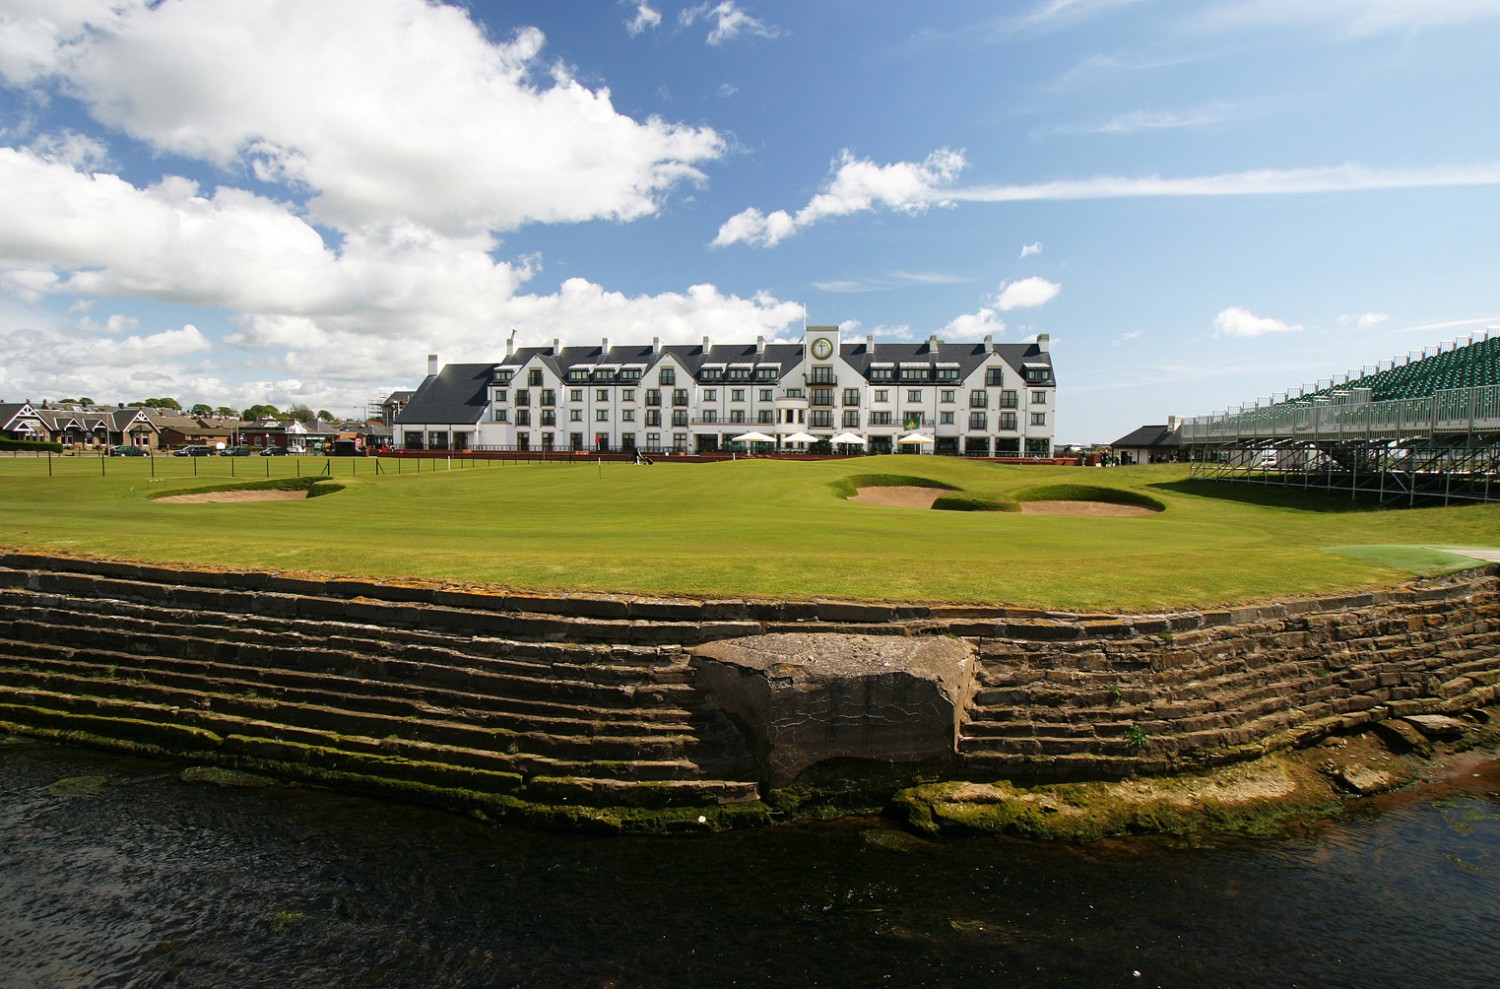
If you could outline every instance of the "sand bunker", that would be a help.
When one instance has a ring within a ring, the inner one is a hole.
[[[193,493],[159,497],[156,501],[162,503],[233,503],[296,500],[307,499],[308,491],[299,489],[295,490],[252,489],[250,490],[233,490]]]
[[[1065,500],[1041,500],[1021,503],[1021,513],[1045,515],[1123,518],[1155,514],[1159,510],[1140,506],[1093,501]],[[944,489],[915,486],[877,486],[860,488],[850,501],[863,504],[914,509],[930,509],[939,497],[954,492]]]
[[[913,486],[876,486],[857,489],[856,495],[848,500],[858,503],[892,507],[923,509],[930,509],[937,498],[951,492],[947,489]]]
[[[1057,501],[1038,500],[1021,503],[1021,513],[1032,514],[1098,517],[1132,517],[1156,514],[1160,510],[1141,506],[1092,501],[1067,500]]]

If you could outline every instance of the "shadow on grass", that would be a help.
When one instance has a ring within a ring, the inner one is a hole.
[[[1350,492],[1315,488],[1297,488],[1272,485],[1191,478],[1176,481],[1155,483],[1147,486],[1166,492],[1215,499],[1260,507],[1283,508],[1327,514],[1365,513],[1398,509],[1409,510],[1405,504],[1382,505],[1376,495],[1358,493],[1352,498]]]

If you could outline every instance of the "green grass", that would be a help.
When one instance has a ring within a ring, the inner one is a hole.
[[[0,457],[1,543],[12,548],[157,562],[447,582],[543,591],[573,590],[632,594],[969,602],[1080,610],[1142,610],[1209,605],[1394,584],[1413,573],[1397,557],[1323,552],[1324,547],[1399,545],[1484,547],[1500,545],[1500,506],[1375,510],[1338,496],[1197,482],[1175,465],[1116,469],[998,466],[930,456],[891,456],[814,463],[757,459],[708,464],[506,463],[402,466],[387,460],[378,476],[373,460],[293,458],[240,461],[53,458],[50,478],[45,458]],[[1005,505],[1063,485],[1110,489],[1116,502],[1161,504],[1161,513],[1131,518],[1062,517],[990,511],[917,511],[852,503],[839,496],[855,475],[888,475],[955,489],[966,497]],[[328,464],[341,491],[310,500],[224,504],[157,504],[148,495],[319,473]]]

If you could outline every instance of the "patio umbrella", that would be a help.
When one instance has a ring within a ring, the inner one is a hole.
[[[752,431],[732,437],[732,442],[751,442],[774,443],[775,438],[766,434]]]
[[[899,438],[898,443],[902,445],[924,444],[931,444],[935,442],[933,438],[916,432],[912,432]]]
[[[813,443],[818,442],[818,438],[807,433],[799,431],[784,438],[783,442],[788,443]]]
[[[866,445],[866,440],[858,435],[848,431],[845,431],[832,437],[830,442],[834,444],[852,444],[862,446]]]

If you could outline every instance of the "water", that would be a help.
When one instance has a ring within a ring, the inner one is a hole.
[[[1500,762],[1466,767],[1457,786],[1387,800],[1383,808],[1290,838],[1226,840],[1195,848],[1153,839],[1058,847],[992,838],[912,842],[870,820],[680,839],[579,837],[499,827],[448,813],[297,787],[230,789],[180,781],[177,766],[38,744],[0,745],[0,987],[616,987],[1246,987],[1494,987],[1500,973]]]

